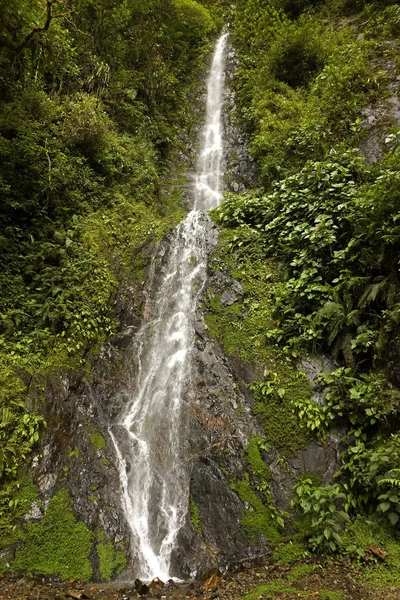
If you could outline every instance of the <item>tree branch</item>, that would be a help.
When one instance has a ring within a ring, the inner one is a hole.
[[[30,42],[36,34],[46,31],[49,29],[51,22],[54,17],[52,13],[53,0],[47,0],[46,19],[45,23],[43,27],[37,27],[33,29],[15,49],[16,52],[20,52],[22,50],[27,47]]]

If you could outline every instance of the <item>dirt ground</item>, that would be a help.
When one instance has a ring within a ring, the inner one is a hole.
[[[216,572],[209,574],[202,582],[188,581],[181,583],[169,582],[165,584],[156,580],[146,587],[139,582],[128,584],[84,584],[72,581],[60,582],[40,577],[28,577],[16,574],[0,578],[0,600],[131,600],[141,597],[150,600],[197,600],[242,600],[251,593],[251,600],[273,600],[277,599],[292,600],[303,598],[326,600],[400,600],[400,589],[395,587],[379,590],[372,589],[361,581],[359,571],[349,565],[325,562],[311,561],[286,566],[264,563],[233,573],[222,576]]]

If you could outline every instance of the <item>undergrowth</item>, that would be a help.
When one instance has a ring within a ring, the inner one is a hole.
[[[220,340],[226,351],[251,364],[258,376],[252,387],[255,400],[253,410],[261,416],[267,442],[287,455],[295,452],[311,437],[324,443],[332,432],[342,432],[342,465],[334,483],[323,485],[307,475],[296,483],[292,507],[302,513],[304,538],[315,552],[347,553],[357,560],[363,555],[362,547],[347,542],[356,515],[373,516],[391,539],[393,561],[397,551],[399,468],[398,434],[399,426],[400,284],[398,274],[399,259],[400,164],[398,124],[390,107],[390,96],[398,90],[399,59],[398,54],[400,11],[395,2],[384,3],[344,0],[271,2],[238,0],[235,5],[232,37],[240,59],[235,81],[238,120],[250,138],[250,149],[262,173],[260,188],[241,194],[227,193],[221,206],[212,213],[221,229],[221,255],[215,259],[215,265],[243,283],[244,295],[229,307],[220,302],[218,290],[209,291],[207,324],[212,335]],[[330,372],[323,372],[313,384],[319,400],[311,397],[309,384],[295,368],[303,356],[328,355],[334,360]],[[360,156],[370,135],[365,115],[384,113],[384,119],[378,116],[373,135],[379,137],[378,160]],[[392,563],[387,572],[394,573]]]

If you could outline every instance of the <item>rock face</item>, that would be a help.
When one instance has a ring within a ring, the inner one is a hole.
[[[393,61],[384,60],[379,66],[388,76],[387,92],[378,103],[367,107],[362,111],[361,118],[361,125],[362,135],[359,144],[359,149],[360,153],[365,159],[367,164],[371,165],[383,158],[384,153],[388,151],[392,145],[391,140],[389,135],[392,128],[400,126],[400,101],[399,97],[400,82],[399,78],[394,75],[396,71]],[[398,50],[396,41],[386,41],[387,46]]]
[[[258,174],[256,164],[251,158],[247,150],[249,142],[246,136],[241,130],[237,122],[235,110],[235,94],[233,89],[232,82],[238,61],[236,52],[234,48],[230,47],[228,53],[226,65],[226,78],[224,114],[224,136],[227,148],[226,155],[226,174],[225,178],[226,190],[231,192],[238,193],[244,192],[248,189],[257,185]]]

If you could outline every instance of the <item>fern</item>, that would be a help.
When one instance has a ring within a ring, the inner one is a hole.
[[[387,473],[385,477],[379,479],[378,484],[379,486],[384,485],[389,485],[395,487],[400,488],[400,468],[396,468],[392,469]]]
[[[0,408],[0,428],[3,428],[11,423],[15,418],[15,413],[8,407],[3,407],[5,406],[1,407]]]

